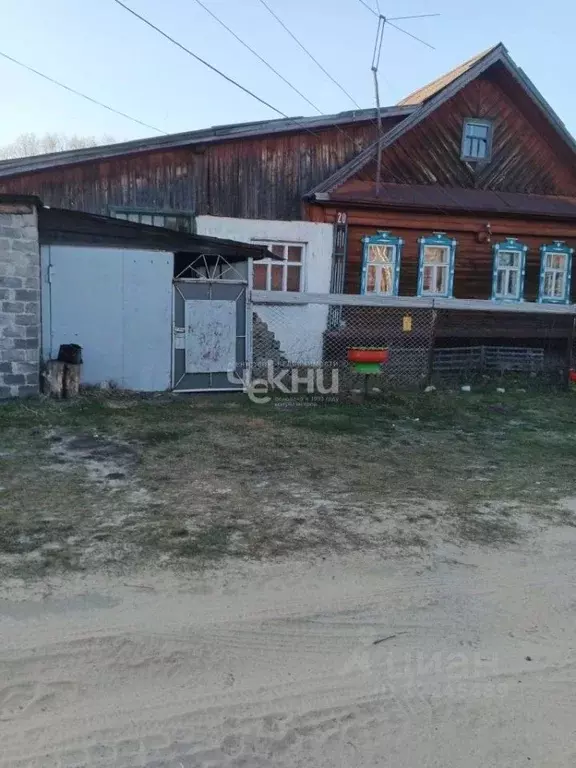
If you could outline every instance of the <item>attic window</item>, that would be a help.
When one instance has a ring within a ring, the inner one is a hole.
[[[474,119],[466,119],[464,123],[461,153],[461,159],[468,161],[485,161],[490,159],[492,148],[492,124],[490,121]]]

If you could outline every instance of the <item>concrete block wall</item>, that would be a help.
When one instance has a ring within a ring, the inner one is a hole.
[[[34,395],[39,392],[40,368],[40,263],[37,216],[36,208],[32,205],[18,204],[0,204],[0,398]]]

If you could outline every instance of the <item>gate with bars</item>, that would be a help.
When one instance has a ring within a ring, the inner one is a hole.
[[[243,389],[246,363],[251,354],[251,337],[252,325],[248,295],[247,262],[231,264],[219,256],[211,260],[201,256],[183,265],[173,282],[174,289],[173,314],[173,390],[179,392],[234,391]]]

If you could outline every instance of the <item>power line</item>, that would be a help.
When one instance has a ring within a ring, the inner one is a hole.
[[[193,52],[161,29],[146,18],[135,11],[120,0],[113,0],[121,7],[175,45],[183,51],[226,80],[253,98],[279,115],[290,120],[289,116],[269,103],[241,84]]]
[[[345,89],[323,66],[308,50],[269,6],[265,0],[260,0],[260,2],[276,20],[297,44],[306,54],[322,71],[347,97],[358,109],[362,109],[356,101]]]
[[[194,53],[151,22],[128,6],[120,0],[113,0],[120,6],[189,55],[255,99],[286,119],[291,120],[294,124],[303,126],[304,130],[320,140],[320,136],[301,123],[297,118],[291,118],[285,113],[273,106],[239,83]],[[327,75],[353,102],[360,109],[362,108],[355,101],[343,88],[314,58],[297,39],[293,34],[267,5],[265,0],[259,0],[298,44]],[[337,125],[335,127],[347,138],[355,144],[354,139]],[[390,174],[397,182],[402,183],[390,168],[386,168]]]
[[[78,96],[115,114],[125,118],[133,122],[162,134],[166,135],[166,132],[129,115],[110,106],[57,80],[34,68],[12,57],[5,53],[0,51],[0,56],[19,66],[58,86]]]
[[[233,36],[239,43],[249,51],[271,71],[276,75],[296,93],[310,105],[314,109],[320,114],[324,113],[295,86],[277,70],[255,50],[241,38],[223,21],[210,9],[200,0],[194,0],[199,5],[213,18]]]
[[[284,82],[288,85],[320,114],[323,114],[320,109],[271,65],[255,50],[249,45],[200,0],[194,0],[199,5],[236,39],[242,45],[261,61],[266,66]],[[377,100],[377,121],[371,120],[377,128],[379,137],[381,137],[382,125],[379,102]],[[336,125],[336,129],[353,144],[357,144],[356,140],[352,138],[348,132]],[[379,16],[379,24],[385,17]],[[378,188],[379,186],[379,180],[377,177],[376,182]],[[380,171],[380,160],[378,166],[378,171]]]
[[[224,22],[200,0],[194,0],[205,10],[237,40],[263,63],[284,82],[288,85],[320,114],[323,114],[319,107],[310,100],[271,65],[250,46]],[[339,126],[335,126],[338,131],[353,144],[358,145],[357,141],[351,137],[348,133]],[[381,123],[380,117],[378,122]],[[320,139],[317,133],[316,136]]]
[[[377,16],[381,15],[374,9],[365,2],[365,0],[359,0],[360,3],[368,10],[373,14]]]

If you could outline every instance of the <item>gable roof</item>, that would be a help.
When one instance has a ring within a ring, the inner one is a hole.
[[[420,98],[426,99],[411,114],[395,126],[378,141],[369,146],[337,171],[310,191],[306,197],[310,199],[320,195],[317,199],[325,199],[328,194],[353,176],[376,157],[379,143],[382,150],[387,148],[407,132],[420,123],[440,106],[495,64],[502,64],[511,75],[543,113],[551,126],[576,157],[576,142],[556,113],[521,69],[516,65],[503,44],[499,44],[469,61],[408,97],[410,100]]]
[[[423,87],[418,89],[402,100],[397,104],[400,106],[419,106],[430,98],[438,93],[468,71],[478,62],[499,46],[494,46],[477,55],[445,74],[436,79]]]
[[[310,131],[344,124],[351,125],[375,120],[375,109],[370,109],[347,111],[330,115],[320,115],[313,117],[296,117],[217,126],[190,132],[178,133],[99,146],[0,161],[0,178],[57,167],[157,150],[172,149],[231,140],[302,131]],[[404,118],[415,110],[413,106],[392,106],[381,108],[381,116]]]

